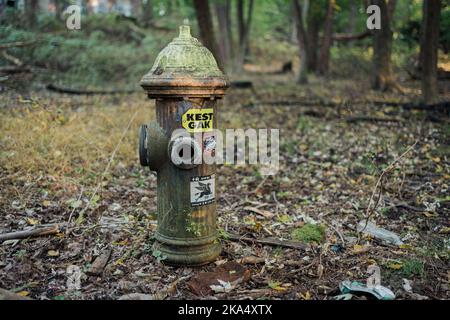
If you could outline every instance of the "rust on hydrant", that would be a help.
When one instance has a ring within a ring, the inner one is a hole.
[[[167,263],[177,265],[201,265],[215,260],[221,251],[216,224],[216,189],[215,164],[206,164],[201,161],[206,145],[215,140],[214,131],[217,121],[217,99],[223,98],[229,82],[219,68],[211,52],[190,34],[190,26],[182,25],[179,36],[160,52],[151,70],[142,79],[140,83],[151,99],[156,99],[156,122],[141,126],[139,152],[141,165],[146,166],[157,173],[157,207],[158,223],[155,239],[154,249]],[[193,137],[193,133],[202,133],[200,142]],[[186,134],[174,135],[182,128]]]

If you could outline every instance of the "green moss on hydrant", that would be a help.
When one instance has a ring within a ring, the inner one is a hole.
[[[325,227],[324,225],[314,224],[305,224],[305,225],[299,228],[292,230],[291,235],[292,239],[306,243],[314,242],[319,243],[323,241],[325,237]]]

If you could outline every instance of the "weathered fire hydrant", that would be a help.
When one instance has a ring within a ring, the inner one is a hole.
[[[223,97],[228,85],[227,79],[220,70],[212,53],[190,34],[190,26],[182,25],[179,36],[160,52],[152,68],[142,79],[140,84],[147,92],[149,98],[156,99],[156,122],[141,126],[139,146],[140,163],[157,172],[157,207],[158,223],[155,239],[154,250],[158,250],[167,263],[177,265],[201,265],[213,261],[220,254],[221,248],[216,227],[216,201],[215,164],[199,163],[199,159],[205,151],[214,153],[215,138],[214,134],[217,118],[216,108],[217,100]],[[174,136],[172,132],[183,127],[188,134],[181,136]],[[202,137],[200,144],[194,135],[200,132]],[[184,162],[187,153],[192,158]]]

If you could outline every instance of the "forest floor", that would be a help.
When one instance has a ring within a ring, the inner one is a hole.
[[[235,299],[330,299],[340,293],[339,284],[346,279],[367,282],[369,265],[380,266],[381,284],[391,289],[398,299],[450,299],[449,238],[450,130],[448,108],[444,112],[407,109],[398,104],[419,101],[419,82],[404,82],[405,94],[376,92],[369,89],[368,81],[312,78],[308,85],[297,86],[292,76],[253,76],[255,92],[247,89],[231,89],[219,108],[219,128],[280,128],[280,168],[275,176],[261,176],[257,166],[220,165],[217,172],[218,180],[217,211],[223,251],[217,262],[201,267],[191,268],[166,266],[162,257],[152,252],[153,235],[156,227],[156,179],[153,173],[140,167],[136,151],[138,126],[154,118],[154,103],[147,100],[144,93],[108,96],[69,96],[40,91],[25,93],[3,92],[0,107],[0,234],[55,223],[65,226],[57,234],[35,238],[5,241],[0,246],[0,287],[36,299],[117,299],[131,293],[149,294],[154,299],[212,298]],[[208,270],[218,277],[230,260],[238,276],[225,293],[197,289],[206,280]],[[368,218],[379,226],[397,234],[405,244],[397,245],[389,244],[356,231],[357,223]],[[274,238],[291,239],[303,243],[298,249],[240,241],[227,236],[227,232],[254,239]],[[79,267],[82,287],[76,289],[68,289],[68,280]],[[441,100],[450,101],[449,82],[441,84]],[[93,273],[93,264],[101,268]]]

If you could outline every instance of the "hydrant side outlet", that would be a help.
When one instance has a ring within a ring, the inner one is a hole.
[[[216,224],[216,166],[197,162],[196,156],[192,156],[193,162],[187,164],[183,163],[185,148],[192,148],[195,155],[205,152],[205,141],[215,140],[214,131],[217,126],[217,99],[222,98],[228,86],[228,81],[218,67],[213,55],[196,39],[192,37],[188,26],[181,26],[179,36],[160,52],[150,72],[141,79],[141,86],[147,91],[148,97],[156,99],[156,122],[149,124],[140,139],[140,151],[141,163],[148,166],[157,173],[157,205],[158,223],[155,239],[154,250],[159,250],[164,262],[176,265],[201,265],[215,260],[221,251]],[[171,136],[175,130],[185,128],[189,136],[177,137]],[[197,143],[193,137],[192,132],[202,132],[202,143]]]

